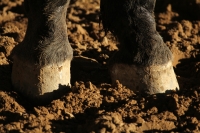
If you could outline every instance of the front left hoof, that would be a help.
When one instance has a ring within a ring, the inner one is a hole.
[[[139,91],[139,92],[151,94],[164,93],[168,91],[174,91],[179,90],[179,86],[175,75],[171,61],[169,61],[169,62],[163,65],[151,66],[146,67],[142,66],[133,65],[123,64],[114,64],[111,68],[110,70],[112,81],[114,84],[116,80],[118,80],[125,86],[133,90],[134,91]]]

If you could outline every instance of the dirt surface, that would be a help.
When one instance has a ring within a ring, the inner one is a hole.
[[[23,5],[23,0],[1,0],[0,3],[0,95],[0,133],[17,132],[30,132],[34,133],[45,132],[49,133],[54,132],[79,133],[94,133],[98,132],[102,133],[139,132],[189,132],[198,133],[200,128],[200,47],[200,19],[199,14],[200,10],[198,1],[187,4],[188,0],[176,2],[169,0],[162,2],[158,0],[155,16],[157,23],[157,28],[167,45],[173,53],[174,57],[173,65],[180,85],[180,91],[168,94],[150,95],[145,95],[134,92],[124,86],[117,80],[115,85],[111,85],[110,77],[107,68],[107,64],[110,58],[118,48],[117,42],[113,36],[109,33],[105,38],[104,33],[99,25],[99,0],[78,0],[69,6],[67,20],[69,39],[74,51],[74,58],[72,62],[72,88],[68,90],[59,98],[46,105],[40,106],[35,106],[15,91],[12,87],[10,77],[11,75],[12,61],[10,54],[13,48],[22,41],[25,34],[27,23],[27,18],[24,12]],[[188,13],[183,12],[188,11]]]

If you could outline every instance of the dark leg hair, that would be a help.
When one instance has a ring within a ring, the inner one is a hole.
[[[125,0],[127,1],[121,0],[101,0],[101,18],[103,26],[106,31],[110,31],[118,38],[120,45],[120,50],[128,52],[131,57],[129,60],[121,60],[121,62],[125,62],[133,64],[150,66],[148,65],[157,65],[164,64],[172,59],[172,55],[168,47],[164,44],[163,40],[159,34],[156,30],[156,24],[154,18],[154,12],[155,0]]]
[[[67,8],[70,1],[71,0],[25,0],[25,6],[26,12],[28,16],[28,25],[25,37],[23,41],[16,49],[14,54],[18,55],[20,58],[31,61],[36,63],[42,66],[43,65],[47,65],[49,64],[62,62],[67,59],[71,60],[71,59],[73,55],[73,51],[69,43],[67,34],[66,17]]]

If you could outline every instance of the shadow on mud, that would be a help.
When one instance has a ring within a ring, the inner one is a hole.
[[[11,74],[12,66],[10,65],[0,65],[0,90],[3,91],[11,91]]]
[[[157,0],[156,3],[155,12],[164,12],[168,7],[169,9],[169,5],[172,7],[170,7],[173,11],[178,12],[179,12],[179,19],[183,19],[196,20],[200,19],[200,15],[198,13],[198,15],[194,12],[199,12],[200,8],[200,3],[196,0],[175,0],[177,1],[171,0],[164,0],[166,1],[161,0]]]
[[[11,12],[15,12],[15,13],[27,15],[25,13],[24,2],[21,3],[23,4],[15,6],[10,9]]]
[[[180,63],[175,67],[177,68],[174,68],[176,75],[177,75],[177,79],[179,83],[181,89],[185,89],[188,88],[188,89],[193,87],[198,86],[200,85],[200,63],[198,58],[191,58],[187,59],[183,59],[179,60]]]
[[[78,56],[74,57],[71,63],[71,81],[72,85],[77,81],[81,81],[86,82],[90,81],[94,84],[107,83],[111,83],[111,81],[110,77],[109,72],[106,66],[99,63],[95,60],[91,58],[81,56]]]
[[[1,118],[2,116],[6,117],[4,119],[0,119],[0,123],[7,125],[5,124],[7,124],[21,120],[23,120],[23,117],[18,113],[16,113],[8,111],[1,111],[0,114]]]

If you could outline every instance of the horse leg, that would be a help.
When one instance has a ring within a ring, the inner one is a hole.
[[[66,14],[68,6],[70,0],[25,0],[25,7],[28,18],[28,25],[25,37],[23,41],[14,49],[13,54],[12,83],[14,88],[34,102],[39,103],[47,101],[54,97],[53,92],[55,90],[66,88],[66,86],[70,86],[70,65],[73,55],[73,51],[69,43],[67,33],[66,18]]]
[[[170,90],[178,90],[179,88],[172,64],[172,54],[168,47],[164,43],[162,38],[159,34],[156,29],[156,25],[154,15],[155,0],[117,0],[101,0],[101,15],[100,17],[105,31],[110,31],[116,36],[120,43],[119,50],[112,58],[110,62],[110,71],[113,84],[117,79],[124,85],[136,91],[146,92],[150,94],[163,93]]]

